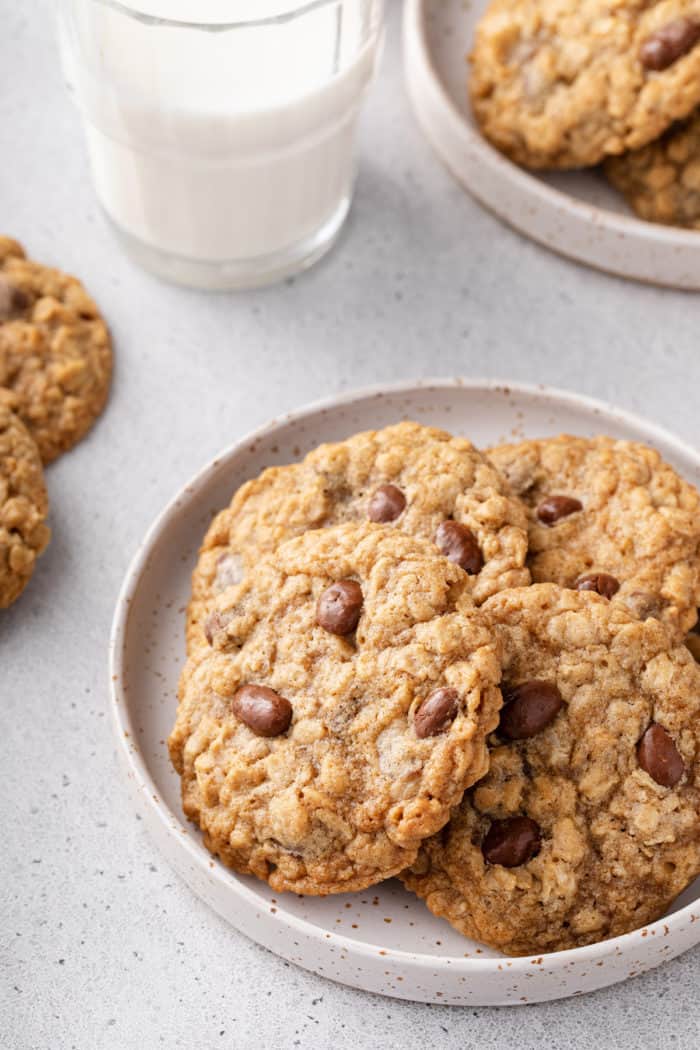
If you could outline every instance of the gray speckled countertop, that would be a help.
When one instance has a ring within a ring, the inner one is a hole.
[[[398,42],[398,1],[394,0],[384,67],[363,121],[361,176],[353,215],[336,251],[312,273],[278,288],[253,294],[209,296],[168,287],[139,272],[118,250],[95,205],[77,115],[62,88],[48,0],[24,5],[0,0],[0,227],[21,239],[34,256],[82,276],[114,328],[117,369],[109,410],[90,438],[49,470],[54,539],[27,594],[0,622],[0,684],[3,841],[0,853],[0,1016],[5,1050],[150,1050],[155,1047],[334,1047],[543,1048],[691,1048],[700,1045],[700,948],[639,979],[581,999],[512,1009],[453,1009],[398,1002],[343,988],[298,970],[244,939],[197,900],[164,863],[133,814],[117,770],[107,701],[106,642],[117,589],[138,541],[166,500],[217,450],[265,419],[315,398],[377,381],[433,374],[488,375],[540,381],[607,398],[669,426],[690,442],[700,444],[698,340],[700,297],[638,286],[579,268],[518,237],[466,197],[444,172],[415,128],[403,93]]]

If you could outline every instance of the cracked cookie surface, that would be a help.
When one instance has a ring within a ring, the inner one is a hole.
[[[530,576],[524,566],[527,548],[526,519],[523,509],[492,465],[470,442],[434,428],[405,421],[381,430],[360,433],[340,443],[319,445],[301,463],[269,468],[237,490],[229,507],[216,516],[204,540],[192,583],[192,600],[188,609],[187,630],[189,652],[206,643],[201,628],[214,595],[241,579],[246,569],[284,540],[307,530],[370,517],[407,533],[442,543],[443,549],[469,567],[471,592],[477,604],[502,588],[528,584]],[[462,524],[475,542],[458,532]]]
[[[477,28],[471,62],[470,92],[474,114],[481,131],[496,147],[520,165],[536,169],[563,169],[594,165],[606,157],[643,146],[659,136],[676,120],[684,118],[700,103],[700,2],[696,0],[492,0]]]
[[[102,411],[108,395],[112,368],[112,354],[109,334],[96,306],[77,279],[27,259],[21,246],[7,236],[0,239],[0,401],[18,414],[36,441],[43,463],[47,464],[82,439]]]
[[[363,523],[312,531],[283,544],[240,583],[219,596],[212,647],[197,651],[183,670],[177,719],[169,741],[171,759],[181,776],[184,811],[203,830],[206,846],[236,871],[255,874],[279,891],[322,894],[360,889],[392,875],[413,861],[422,840],[442,827],[465,788],[486,772],[486,737],[498,720],[500,667],[498,642],[470,597],[467,574],[438,553],[431,544],[382,525]],[[336,585],[345,588],[339,606]]]
[[[45,523],[48,511],[48,500],[38,450],[27,430],[15,414],[0,403],[0,609],[8,607],[21,595],[33,572],[36,560],[48,544],[50,533]]]
[[[680,477],[654,450],[642,444],[603,437],[588,439],[563,435],[552,439],[534,440],[490,449],[488,454],[527,507],[529,520],[529,565],[534,582],[554,582],[564,587],[592,586],[592,578],[602,575],[613,579],[612,602],[624,604],[636,617],[659,616],[679,642],[693,626],[700,603],[700,496],[695,488]],[[574,501],[571,509],[556,502],[560,498]]]
[[[644,220],[700,230],[700,112],[696,111],[688,120],[672,126],[661,138],[641,149],[607,160],[605,167],[605,174],[613,186],[620,191],[637,214]]]
[[[661,916],[672,901],[700,871],[700,669],[684,646],[672,647],[667,631],[658,620],[638,621],[598,595],[565,590],[548,583],[497,594],[483,606],[499,633],[503,647],[503,686],[505,702],[498,730],[490,738],[490,771],[466,796],[443,831],[424,844],[412,869],[401,876],[406,885],[464,934],[516,956],[583,946],[635,929]],[[526,681],[537,687],[542,701],[542,683],[559,692],[558,706],[522,708]]]

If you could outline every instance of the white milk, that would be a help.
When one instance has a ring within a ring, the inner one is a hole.
[[[99,201],[140,261],[166,276],[186,283],[224,287],[260,283],[294,271],[324,253],[342,224],[352,196],[356,118],[375,65],[380,12],[379,0],[342,0],[281,24],[211,30],[141,20],[97,0],[64,0],[60,37],[66,76],[84,116],[87,141]],[[149,14],[202,18],[202,2],[150,2]],[[294,0],[255,0],[255,12],[295,6]],[[238,17],[251,3],[237,0],[226,7]]]

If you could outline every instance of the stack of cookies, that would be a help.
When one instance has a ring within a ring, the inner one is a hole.
[[[277,891],[325,894],[359,890],[394,875],[462,933],[516,956],[587,944],[636,928],[658,917],[700,871],[700,669],[683,641],[696,623],[700,594],[700,495],[650,448],[623,440],[562,437],[479,451],[466,440],[412,422],[317,448],[300,463],[268,469],[238,490],[207,532],[194,575],[177,720],[169,741],[171,758],[181,778],[184,811],[202,830],[207,847],[234,870],[264,879]]]
[[[478,27],[473,51],[470,87],[474,115],[485,137],[518,164],[531,169],[556,170],[594,166],[604,161],[604,172],[643,219],[700,229],[700,2],[690,0],[491,0]]]
[[[86,434],[106,403],[113,366],[109,333],[94,303],[76,279],[27,259],[21,246],[9,237],[0,237],[0,609],[7,607],[19,597],[31,577],[37,558],[47,546],[50,534],[46,522],[49,506],[42,468],[78,442]]]

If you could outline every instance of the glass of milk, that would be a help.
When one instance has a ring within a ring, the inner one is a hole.
[[[356,122],[375,67],[381,37],[383,0],[60,0],[59,31],[65,76],[82,114],[97,194],[105,213],[131,256],[150,271],[175,282],[206,288],[246,288],[279,280],[311,265],[331,247],[348,213],[353,190]]]

